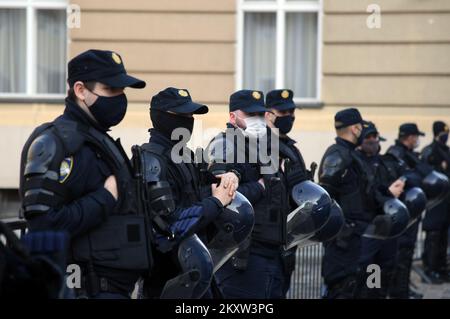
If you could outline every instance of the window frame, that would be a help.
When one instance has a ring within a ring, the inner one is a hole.
[[[322,44],[323,12],[323,0],[319,0],[316,2],[300,0],[296,1],[279,0],[267,1],[259,1],[237,0],[237,19],[236,72],[235,85],[238,90],[243,88],[244,70],[244,19],[245,13],[252,12],[271,12],[276,14],[276,31],[275,76],[275,89],[281,89],[285,88],[285,48],[286,26],[286,13],[301,13],[312,12],[317,13],[317,64],[316,87],[316,93],[314,98],[310,98],[294,97],[294,101],[297,105],[308,106],[321,106],[322,74]]]
[[[0,92],[0,101],[41,101],[58,102],[64,99],[67,93],[56,94],[50,93],[37,93],[37,10],[67,10],[69,4],[69,0],[61,1],[29,0],[22,0],[20,1],[14,0],[0,2],[0,9],[26,9],[26,91],[22,93],[12,93]],[[66,26],[66,61],[68,60],[69,40],[69,31]],[[67,68],[66,66],[65,74],[67,74]]]

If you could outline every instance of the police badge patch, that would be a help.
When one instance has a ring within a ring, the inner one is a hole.
[[[73,158],[71,155],[71,157],[67,157],[61,162],[60,169],[59,183],[63,183],[66,181],[70,174],[73,167]]]

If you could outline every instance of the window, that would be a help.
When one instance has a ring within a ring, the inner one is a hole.
[[[61,98],[65,93],[66,87],[67,34],[66,15],[67,0],[0,0],[0,97],[14,98],[31,97]]]
[[[276,88],[291,88],[295,93],[295,102],[319,102],[320,90],[320,47],[321,21],[320,16],[322,4],[322,0],[239,0],[238,17],[238,34],[237,88],[257,89],[266,92]]]

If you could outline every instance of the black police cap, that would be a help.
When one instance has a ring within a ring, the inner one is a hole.
[[[386,139],[385,138],[380,136],[378,131],[374,123],[370,121],[364,121],[363,124],[363,129],[361,134],[363,139],[367,137],[368,135],[373,134],[377,135],[379,137],[379,141],[386,141]]]
[[[362,124],[363,120],[360,113],[358,109],[354,108],[347,108],[336,113],[335,118],[335,129],[339,129],[360,123]]]
[[[293,100],[293,91],[288,89],[284,89],[280,90],[273,90],[266,94],[266,107],[269,108],[273,108],[278,110],[281,111],[291,110],[296,108],[296,106]]]
[[[206,114],[209,110],[207,106],[193,102],[189,93],[187,89],[180,89],[172,87],[168,87],[157,94],[158,95],[153,96],[150,105],[150,110],[170,111],[176,113],[189,114],[187,113],[201,114]]]
[[[436,136],[440,134],[442,132],[449,133],[449,127],[444,122],[440,121],[435,121],[433,124],[433,132],[434,136]]]
[[[411,135],[416,135],[425,136],[425,133],[424,133],[420,131],[415,123],[405,123],[399,126],[399,137],[405,137]]]
[[[143,88],[147,85],[144,81],[128,75],[126,72],[122,59],[119,54],[111,51],[99,50],[88,50],[73,58],[68,64],[68,83],[70,87],[73,87],[74,83],[78,81],[87,82],[93,81],[102,83],[111,87],[116,88],[130,87],[135,88]]]
[[[266,111],[264,103],[264,96],[262,91],[250,90],[241,90],[234,93],[230,96],[230,101],[229,108],[230,112],[237,111],[235,110],[240,110],[247,113],[262,113]]]

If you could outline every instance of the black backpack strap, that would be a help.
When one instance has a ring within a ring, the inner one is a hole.
[[[54,121],[55,132],[56,134],[63,144],[67,155],[72,155],[78,151],[82,146],[86,140],[84,132],[87,130],[84,126],[77,122],[60,118],[59,118]]]

